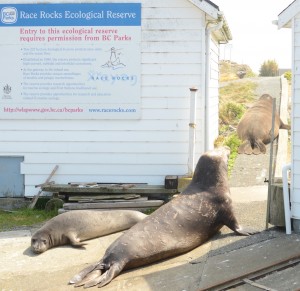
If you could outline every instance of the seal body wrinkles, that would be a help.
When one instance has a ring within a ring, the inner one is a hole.
[[[238,149],[238,154],[255,154],[266,153],[266,147],[265,145],[271,142],[272,120],[272,104],[273,98],[267,94],[263,94],[253,106],[247,110],[237,126],[237,135],[243,142]],[[290,129],[290,126],[283,123],[279,116],[280,115],[275,111],[274,130],[274,138],[277,138],[279,134],[279,129]]]
[[[31,242],[31,248],[36,253],[41,253],[51,248],[62,245],[70,244],[79,247],[86,245],[82,241],[110,234],[116,232],[128,229],[138,222],[148,216],[138,211],[130,210],[115,210],[107,211],[85,210],[77,210],[63,213],[51,219],[43,226],[32,235]]]
[[[199,246],[205,242],[216,233],[219,229],[225,225],[238,234],[243,235],[249,235],[255,232],[242,228],[238,223],[233,212],[227,179],[227,161],[229,153],[228,149],[223,148],[208,152],[202,155],[198,162],[191,182],[187,188],[175,198],[162,206],[142,221],[138,223],[120,237],[109,246],[104,255],[98,262],[86,268],[72,278],[69,283],[79,286],[90,287],[97,285],[101,287],[107,284],[123,270],[138,267],[187,252]]]

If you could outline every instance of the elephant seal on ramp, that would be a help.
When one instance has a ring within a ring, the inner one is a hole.
[[[144,219],[147,215],[138,211],[130,210],[116,210],[106,211],[84,210],[77,210],[63,213],[51,219],[42,227],[34,233],[31,239],[31,248],[36,253],[41,253],[51,248],[62,245],[69,244],[79,247],[86,245],[82,241],[110,234],[116,232],[128,229],[138,222]]]
[[[237,126],[237,132],[238,136],[243,142],[238,149],[238,154],[255,154],[266,153],[266,144],[270,143],[271,139],[272,121],[272,102],[273,98],[267,94],[263,94],[253,106],[247,110]],[[283,123],[280,118],[277,112],[275,113],[274,128],[274,139],[279,135],[279,129],[290,129],[290,126]]]
[[[238,223],[233,212],[229,190],[227,175],[227,161],[229,153],[229,149],[219,149],[203,154],[200,158],[197,164],[194,175],[191,182],[185,190],[175,198],[158,209],[142,221],[138,223],[112,243],[108,248],[100,261],[84,269],[72,278],[69,283],[78,286],[91,287],[97,285],[101,287],[107,284],[123,270],[137,267],[151,263],[187,252],[199,246],[206,241],[218,231],[224,224],[238,234],[243,235],[249,235],[255,232],[243,229]]]

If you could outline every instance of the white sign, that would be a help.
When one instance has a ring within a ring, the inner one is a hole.
[[[140,117],[140,89],[141,85],[140,74],[141,4],[133,3],[111,4],[85,4],[0,4],[1,15],[0,28],[0,119],[135,119]]]

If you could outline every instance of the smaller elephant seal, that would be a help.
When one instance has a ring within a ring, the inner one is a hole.
[[[253,106],[247,110],[237,126],[237,132],[238,136],[243,142],[238,149],[238,154],[255,154],[266,153],[266,144],[270,143],[271,139],[272,121],[272,112],[273,98],[268,94],[263,94]],[[279,116],[279,115],[276,111],[275,115],[274,126],[274,140],[279,135],[279,129],[290,129],[290,126],[283,123]]]
[[[187,252],[201,245],[220,230],[225,225],[238,234],[243,235],[249,235],[255,232],[242,228],[238,223],[233,211],[229,190],[227,174],[227,161],[229,154],[229,150],[225,148],[204,153],[200,158],[198,162],[191,182],[183,192],[159,208],[143,220],[135,225],[112,243],[108,248],[100,261],[84,269],[72,278],[69,283],[78,286],[91,287],[97,285],[101,287],[108,284],[114,278],[124,270],[135,268]]]
[[[71,244],[72,246],[79,247],[86,245],[82,241],[106,235],[128,229],[138,222],[144,219],[147,215],[138,211],[130,210],[111,210],[106,211],[88,210],[76,210],[63,213],[51,219],[42,227],[34,233],[31,239],[31,248],[36,253],[42,253],[51,248],[62,245]]]

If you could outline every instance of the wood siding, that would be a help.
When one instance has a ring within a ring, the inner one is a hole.
[[[208,114],[209,132],[207,136],[207,143],[208,149],[214,149],[214,140],[218,137],[219,129],[218,118],[219,120],[219,45],[211,38],[210,49],[209,75],[209,95],[207,107],[208,112],[205,114]]]
[[[142,1],[130,0],[131,3],[142,2],[141,85],[141,107],[142,115],[141,120],[0,120],[0,152],[2,156],[24,156],[24,161],[21,165],[21,173],[25,175],[25,196],[31,196],[37,193],[35,186],[45,181],[56,164],[60,166],[53,179],[57,183],[80,182],[113,182],[130,183],[139,182],[162,185],[166,175],[183,175],[187,173],[188,154],[189,106],[190,87],[195,86],[199,88],[197,105],[196,161],[204,149],[203,133],[204,125],[203,114],[204,110],[205,58],[205,13],[187,0],[146,0]],[[209,120],[211,124],[211,144],[217,135],[218,113],[218,46],[212,42],[211,49],[212,61],[210,70],[212,82],[210,91],[213,97],[209,104]],[[127,3],[123,0],[91,1],[96,2]],[[82,1],[68,1],[72,3]]]
[[[293,165],[292,172],[292,200],[298,204],[300,203],[300,140],[300,13],[293,20],[293,71],[294,75],[293,80],[293,87],[292,110],[292,164]]]

